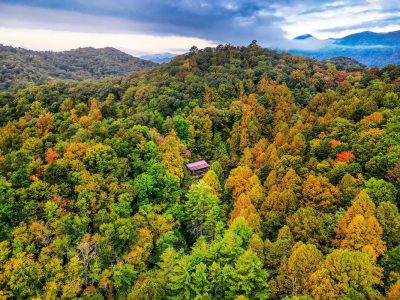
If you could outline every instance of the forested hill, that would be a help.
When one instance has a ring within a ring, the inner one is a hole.
[[[31,83],[42,83],[54,79],[70,79],[75,80],[92,79],[110,76],[121,76],[126,75],[130,72],[157,65],[152,62],[137,58],[113,48],[105,48],[97,49],[89,47],[60,52],[52,52],[46,51],[40,52],[0,45],[0,90],[24,88]]]
[[[383,69],[339,70],[333,64],[318,62],[302,57],[265,50],[253,43],[247,47],[220,46],[201,50],[194,48],[186,55],[176,57],[171,62],[124,77],[77,82],[59,81],[0,94],[0,296],[7,299],[273,299],[399,299],[400,291],[400,102],[399,67],[393,65]],[[212,166],[202,179],[189,176],[184,164],[206,159]]]

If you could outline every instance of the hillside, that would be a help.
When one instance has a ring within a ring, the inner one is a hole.
[[[334,64],[337,68],[339,70],[350,71],[362,71],[368,68],[364,65],[353,59],[341,56],[338,57],[332,57],[323,61],[325,63],[329,63]]]
[[[400,67],[394,65],[381,69],[338,70],[334,63],[354,66],[355,62],[340,58],[327,63],[264,49],[254,43],[245,48],[226,45],[200,50],[193,47],[189,53],[175,57],[171,62],[120,77],[81,81],[56,81],[0,94],[0,296],[6,299],[168,299],[291,300],[328,299],[399,299],[400,281]],[[199,160],[207,160],[211,166],[203,178],[191,177],[185,165]]]
[[[93,79],[111,76],[122,76],[131,72],[154,66],[152,62],[137,58],[113,48],[103,48],[99,49],[91,48],[82,48],[61,52],[50,52],[48,51],[40,52],[0,45],[0,90],[21,88],[33,83],[41,83],[55,79],[69,79],[76,80]]]

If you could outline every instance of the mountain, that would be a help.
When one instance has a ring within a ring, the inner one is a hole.
[[[294,38],[294,40],[304,40],[312,38],[314,38],[313,35],[309,34],[303,34],[305,35],[301,35]]]
[[[306,34],[295,38],[294,41],[300,41],[303,43],[315,44],[315,41],[324,41],[328,43],[320,48],[311,50],[297,49],[292,49],[288,51],[290,53],[303,55],[315,58],[319,60],[323,60],[335,57],[348,57],[370,67],[374,66],[383,67],[389,64],[400,64],[400,31],[397,31],[385,33],[377,33],[369,31],[366,31],[335,39],[319,40],[309,34]]]
[[[140,58],[151,61],[155,63],[163,63],[170,62],[176,55],[176,54],[165,52],[166,53],[152,54],[140,56]]]
[[[368,31],[357,33],[346,36],[342,38],[336,39],[334,42],[335,45],[352,46],[400,46],[400,31],[397,31],[385,33],[379,33]]]
[[[60,52],[42,51],[34,51],[21,48],[16,48],[9,46],[0,45],[0,90],[21,88],[33,83],[40,83],[55,79],[69,79],[76,80],[93,79],[111,76],[123,76],[133,71],[137,71],[149,67],[157,65],[153,62],[135,57],[111,47],[96,49],[91,47],[83,48]]]

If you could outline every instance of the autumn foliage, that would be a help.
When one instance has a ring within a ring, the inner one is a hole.
[[[247,47],[224,45],[200,50],[195,47],[167,63],[123,77],[84,81],[56,81],[0,93],[0,299],[130,299],[139,300],[240,299],[329,300],[400,299],[400,100],[399,67],[394,65],[383,68],[348,70],[355,65],[326,63],[264,49],[254,41]],[[205,159],[211,166],[202,176],[191,176],[185,164]]]

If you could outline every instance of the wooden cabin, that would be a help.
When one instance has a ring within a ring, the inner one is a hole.
[[[210,166],[205,160],[200,160],[202,161],[199,161],[187,164],[186,166],[188,170],[190,175],[195,176],[202,176],[209,170]]]

